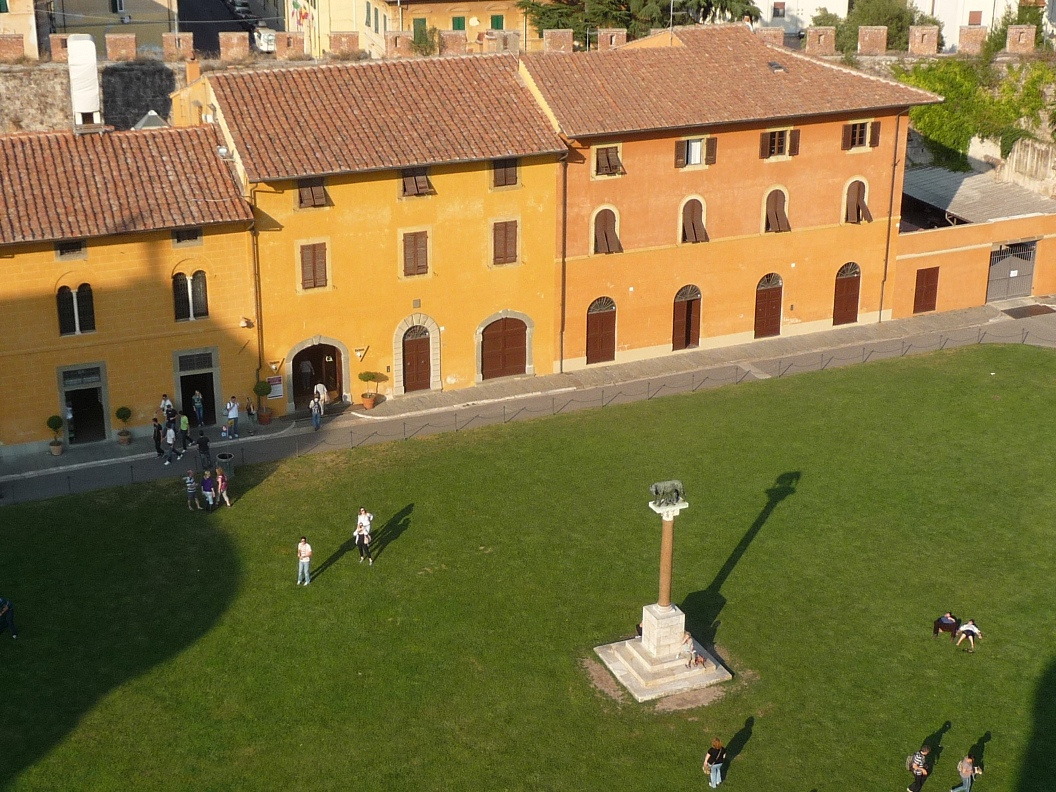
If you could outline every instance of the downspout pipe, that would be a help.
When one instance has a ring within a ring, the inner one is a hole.
[[[262,294],[260,270],[259,229],[255,219],[250,228],[251,233],[253,272],[255,299],[255,323],[257,331],[258,357],[257,380],[262,381],[261,373],[264,368],[264,340],[262,320],[263,313],[262,306]],[[255,216],[257,207],[256,200],[256,194],[259,184],[253,184],[250,188],[250,204]]]
[[[891,179],[889,191],[889,200],[887,230],[885,244],[883,277],[881,285],[881,290],[878,319],[878,323],[883,322],[883,315],[887,284],[889,276],[893,219],[893,208],[895,197],[894,189],[897,179],[898,167],[901,163],[898,154],[898,149],[901,141],[900,126],[902,117],[907,114],[909,110],[904,110],[896,114],[895,144],[891,169]]]
[[[567,238],[568,182],[568,161],[569,153],[567,149],[560,157],[562,178],[561,215],[561,233],[560,237],[561,251],[561,283],[560,306],[559,353],[559,373],[564,373],[565,348],[567,284]]]

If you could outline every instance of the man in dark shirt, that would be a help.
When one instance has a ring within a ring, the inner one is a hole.
[[[0,596],[0,634],[9,628],[13,639],[17,638],[17,632],[13,617],[13,606],[11,602]]]
[[[162,457],[165,454],[162,448],[163,432],[162,427],[157,418],[153,418],[153,438],[158,458]]]
[[[204,470],[212,467],[212,461],[209,446],[209,439],[200,428],[197,441],[197,446],[203,471]]]

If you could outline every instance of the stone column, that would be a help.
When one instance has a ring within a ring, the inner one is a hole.
[[[659,504],[650,501],[650,508],[656,513],[661,515],[662,523],[659,586],[659,596],[657,604],[661,609],[669,609],[671,605],[671,587],[673,564],[673,550],[674,520],[678,513],[690,505],[683,500],[673,504]]]

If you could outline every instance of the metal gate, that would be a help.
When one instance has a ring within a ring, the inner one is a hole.
[[[1002,300],[1014,297],[1030,296],[1032,292],[1036,241],[1004,245],[991,252],[986,302]]]

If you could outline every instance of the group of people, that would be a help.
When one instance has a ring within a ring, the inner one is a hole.
[[[912,772],[914,779],[911,785],[907,788],[907,792],[920,792],[925,781],[930,773],[928,758],[931,751],[930,746],[924,745],[907,760],[907,768]],[[952,788],[950,792],[970,792],[975,778],[983,773],[982,768],[978,766],[974,757],[969,753],[957,764],[957,770],[962,782],[957,786]]]
[[[182,410],[177,410],[167,394],[162,394],[161,401],[157,412],[163,416],[164,423],[160,422],[156,415],[153,420],[153,438],[158,458],[165,457],[165,465],[171,464],[174,458],[180,459],[191,442],[189,437],[190,425],[189,417]],[[202,423],[200,411],[201,393],[195,390],[196,401],[195,406],[199,427]]]
[[[946,612],[933,622],[933,637],[937,637],[942,632],[949,633],[956,646],[960,646],[967,638],[969,646],[967,650],[970,654],[975,652],[975,641],[982,638],[982,634],[974,619],[970,619],[962,623],[960,619],[953,615],[950,611]]]
[[[215,478],[210,470],[206,469],[202,475],[200,482],[197,478],[193,469],[189,469],[184,479],[188,509],[194,511],[196,506],[199,511],[203,509],[199,493],[199,488],[205,500],[205,511],[211,511],[219,507],[222,500],[228,507],[232,506],[228,495],[228,478],[222,467],[216,467],[215,472]]]
[[[364,508],[360,507],[353,535],[355,543],[359,551],[360,564],[366,559],[369,565],[373,566],[374,560],[371,553],[372,523],[375,516]],[[309,585],[311,580],[310,563],[313,551],[311,546],[308,542],[306,536],[302,536],[297,546],[298,571],[297,576],[297,585]]]

